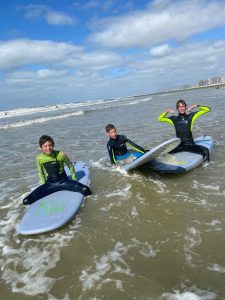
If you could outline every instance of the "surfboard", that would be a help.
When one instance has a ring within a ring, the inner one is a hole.
[[[71,220],[71,219],[76,213],[80,207],[82,203],[84,197],[81,193],[68,191],[58,191],[43,198],[30,205],[24,215],[17,227],[17,233],[24,235],[30,235],[42,233],[54,230],[64,225]],[[89,172],[87,164],[81,161],[74,163],[74,167],[76,172],[77,180],[83,184],[88,185],[89,181]],[[65,170],[69,178],[70,176],[69,169],[65,166]]]
[[[171,151],[179,145],[180,141],[180,139],[178,138],[173,138],[171,139],[166,141],[153,148],[140,157],[131,162],[127,164],[122,165],[120,168],[126,171],[129,171],[134,169],[154,159],[160,155],[163,155]]]
[[[191,170],[203,164],[203,159],[202,155],[184,151],[181,151],[183,152],[179,152],[170,154],[169,153],[162,157],[159,157],[154,160],[150,161],[148,165],[153,171],[164,173],[183,173]],[[213,147],[213,138],[210,136],[202,136],[200,137],[199,137],[194,140],[196,144],[204,146],[208,148],[210,153],[212,151]]]

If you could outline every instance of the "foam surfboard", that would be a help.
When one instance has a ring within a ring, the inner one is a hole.
[[[202,155],[184,151],[181,152],[180,152],[169,154],[169,153],[162,157],[159,157],[154,160],[150,161],[148,165],[151,169],[157,172],[166,173],[183,173],[191,170],[203,164],[203,159]],[[200,137],[199,137],[194,140],[196,144],[204,146],[208,148],[210,153],[212,151],[213,145],[213,140],[211,136],[202,136]]]
[[[58,228],[64,225],[71,220],[71,219],[76,213],[80,207],[82,203],[84,197],[81,193],[68,191],[58,191],[43,198],[35,202],[29,206],[26,212],[17,227],[17,233],[24,235],[29,235],[42,233],[50,231]],[[89,172],[87,164],[80,161],[73,164],[76,172],[77,180],[83,184],[88,185],[89,181]],[[66,166],[65,170],[68,176],[70,177],[68,168]]]
[[[126,171],[129,171],[138,167],[154,159],[160,155],[163,155],[171,151],[179,145],[180,141],[180,139],[178,138],[173,138],[171,139],[166,141],[153,148],[140,157],[131,162],[127,164],[122,165],[120,168]]]

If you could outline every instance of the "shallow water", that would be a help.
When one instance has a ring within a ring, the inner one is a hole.
[[[0,214],[1,276],[0,289],[1,299],[63,299],[67,300],[82,299],[139,299],[225,299],[225,260],[224,256],[225,242],[224,228],[225,224],[225,156],[224,89],[206,89],[114,100],[64,106],[57,108],[41,109],[36,113],[29,109],[19,114],[19,110],[0,113],[0,151],[2,159],[2,165],[0,185]],[[185,174],[175,175],[160,175],[145,168],[127,174],[108,169],[105,164],[108,160],[106,146],[107,138],[103,129],[107,123],[115,124],[119,132],[146,148],[150,148],[174,136],[174,129],[169,124],[157,122],[157,117],[165,108],[174,108],[176,100],[183,98],[190,104],[199,104],[211,106],[212,111],[196,121],[194,128],[194,137],[205,134],[214,136],[215,144],[210,163]],[[90,165],[92,196],[87,197],[77,216],[68,224],[59,230],[44,234],[32,236],[22,236],[17,234],[15,228],[26,209],[21,203],[23,196],[37,185],[38,180],[35,163],[35,157],[39,151],[37,141],[42,134],[52,135],[55,140],[56,148],[67,152],[72,160],[84,160]]]

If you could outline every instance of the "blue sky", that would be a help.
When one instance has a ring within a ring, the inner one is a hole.
[[[13,0],[1,2],[0,15],[0,96],[1,110],[19,107],[28,107],[68,102],[146,94],[177,87],[186,84],[194,84],[200,80],[225,74],[225,0],[216,1],[196,0],[157,0],[153,1],[133,0],[106,0],[74,1],[70,0],[20,1]]]

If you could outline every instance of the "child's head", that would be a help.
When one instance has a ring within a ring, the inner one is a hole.
[[[176,109],[177,109],[179,113],[184,114],[186,110],[187,106],[186,102],[183,100],[181,99],[177,101],[176,105]]]
[[[44,135],[40,137],[39,142],[39,146],[43,153],[46,154],[51,154],[53,150],[54,146],[54,141],[51,136],[46,135]]]
[[[105,128],[107,136],[113,139],[116,139],[117,135],[116,127],[112,124],[108,124]]]

